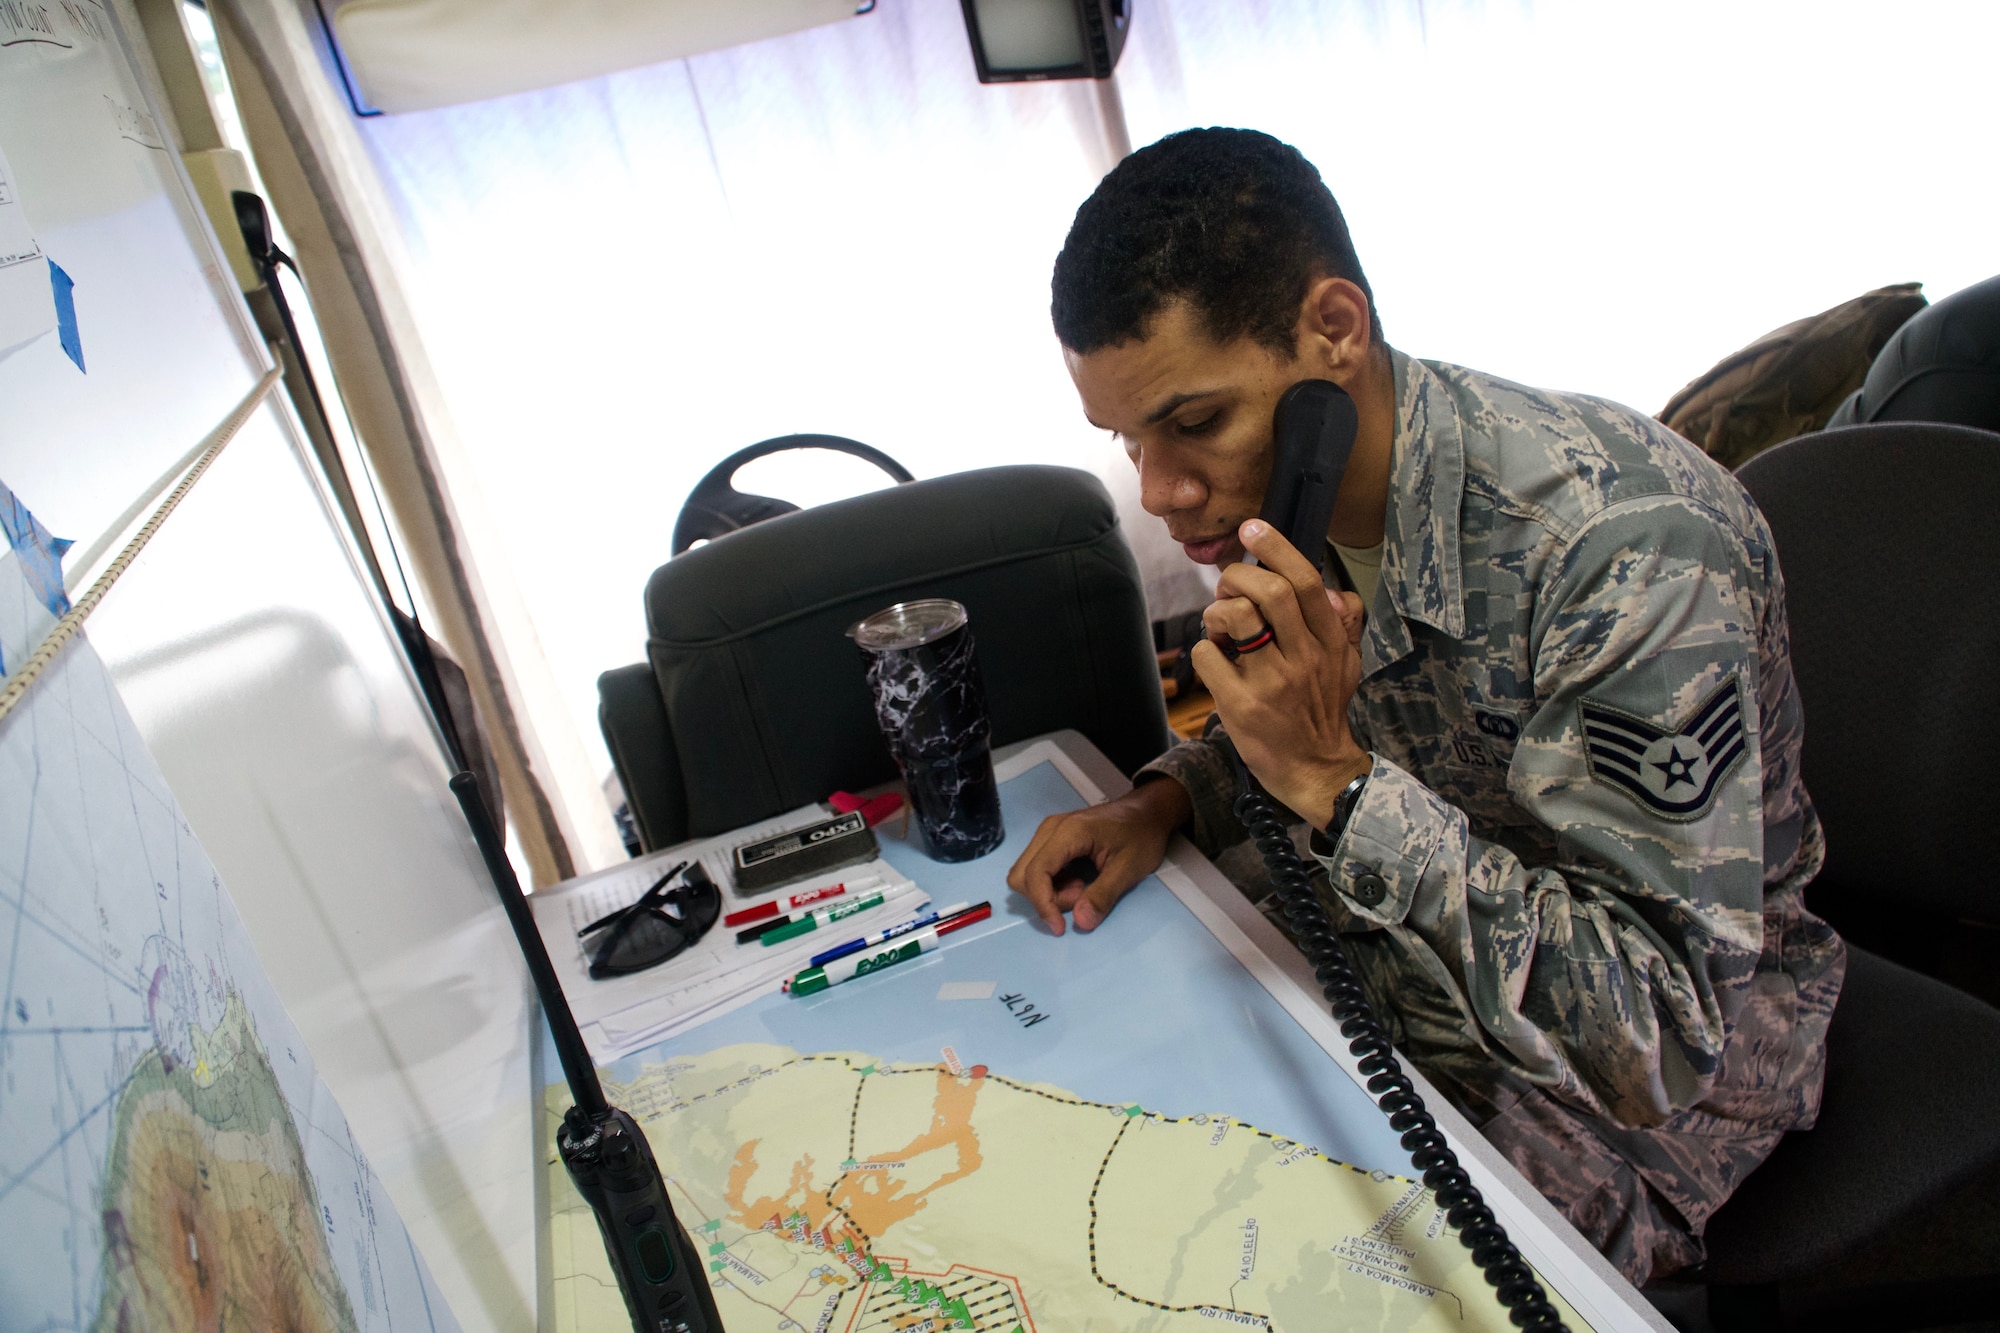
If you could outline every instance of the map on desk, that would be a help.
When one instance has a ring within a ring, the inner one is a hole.
[[[981,861],[944,866],[887,837],[883,855],[942,902],[992,900],[995,916],[920,959],[801,999],[771,993],[605,1068],[608,1095],[646,1127],[682,1221],[706,1256],[723,1319],[730,1332],[892,1333],[1200,1330],[1231,1325],[1296,1333],[1333,1328],[1505,1329],[1511,1326],[1377,1107],[1162,880],[1148,879],[1095,932],[1051,937],[1003,879],[1043,816],[1086,804],[1098,794],[1054,745],[1042,744],[1000,766],[1007,842]],[[553,1128],[569,1099],[561,1084],[547,1093],[556,1329],[621,1329],[626,1319],[593,1219],[553,1154]],[[1570,1329],[1590,1327],[1563,1305]]]

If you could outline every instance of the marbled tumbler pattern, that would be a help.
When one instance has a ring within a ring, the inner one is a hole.
[[[869,652],[868,678],[879,724],[904,775],[917,825],[932,859],[951,862],[974,859],[995,849],[1005,836],[989,749],[990,729],[983,686],[969,627],[962,627],[935,641],[910,648]]]

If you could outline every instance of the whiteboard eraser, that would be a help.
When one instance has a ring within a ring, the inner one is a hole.
[[[746,894],[763,892],[845,866],[870,861],[879,856],[879,846],[862,813],[856,811],[835,816],[808,826],[741,845],[731,855],[736,892]]]

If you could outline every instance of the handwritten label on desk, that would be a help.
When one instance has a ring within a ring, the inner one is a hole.
[[[1041,1011],[1020,992],[998,996],[999,1000],[1021,1024],[1022,1028],[1030,1028],[1052,1017],[1049,1013]]]

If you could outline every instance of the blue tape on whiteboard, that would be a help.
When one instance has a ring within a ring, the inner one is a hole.
[[[61,571],[61,559],[74,543],[67,539],[55,538],[4,483],[0,481],[0,527],[17,557],[36,597],[56,616],[64,615],[70,608]]]
[[[86,369],[82,352],[73,296],[74,282],[64,270],[52,260],[49,260],[60,342],[64,351],[82,372]]]

